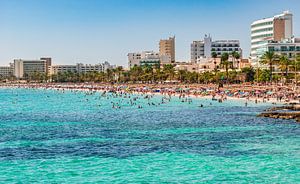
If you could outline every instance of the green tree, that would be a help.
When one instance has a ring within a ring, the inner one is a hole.
[[[237,63],[237,68],[239,68],[239,64],[240,54],[238,52],[234,51],[231,53],[231,54],[235,64],[235,62],[237,62],[236,65]]]
[[[270,81],[271,74],[270,70],[264,69],[262,70],[260,70],[258,80],[258,82],[265,82]]]
[[[287,81],[288,77],[288,72],[289,68],[292,63],[287,56],[283,55],[281,55],[279,59],[279,64],[280,64],[279,68],[280,68],[283,73],[284,71],[284,74],[286,78]]]
[[[167,79],[172,80],[174,79],[175,71],[174,66],[171,64],[166,64],[165,66],[164,64],[163,70],[167,77]]]
[[[227,53],[223,53],[221,57],[221,64],[224,69],[225,69],[226,73],[226,79],[228,83],[229,75],[229,69],[231,65],[231,63],[232,62],[228,61],[229,57],[229,54]]]
[[[250,82],[254,81],[255,76],[255,72],[253,68],[254,67],[249,67],[245,68],[242,68],[242,72],[241,70],[242,74],[246,75],[245,76],[245,82]]]
[[[279,68],[280,68],[283,73],[284,71],[284,75],[287,76],[288,74],[289,67],[291,63],[287,56],[285,55],[281,55],[279,58]]]
[[[121,80],[121,76],[123,69],[123,67],[122,66],[118,66],[116,69],[116,70],[118,77],[118,82],[122,81]]]
[[[178,76],[178,80],[181,82],[185,81],[187,73],[187,71],[185,70],[179,70],[177,74]]]
[[[141,79],[141,75],[143,74],[143,70],[141,66],[136,66],[136,65],[130,69],[130,80],[134,82],[140,81]]]
[[[212,52],[211,55],[211,56],[214,60],[214,65],[215,65],[214,69],[216,70],[217,69],[217,65],[215,64],[217,64],[216,60],[217,56],[218,56],[216,52]]]
[[[270,81],[272,81],[273,67],[274,64],[276,64],[278,56],[273,52],[271,51],[266,51],[262,57],[260,61],[262,64],[266,64],[269,65],[270,76],[269,80],[270,78]]]

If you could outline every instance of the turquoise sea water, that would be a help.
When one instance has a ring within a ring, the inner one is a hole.
[[[259,118],[255,116],[269,105],[265,104],[256,105],[249,103],[247,108],[242,101],[228,101],[221,103],[207,99],[193,99],[192,103],[183,102],[174,96],[170,102],[160,105],[162,97],[158,95],[149,101],[152,105],[148,105],[148,100],[141,97],[134,102],[138,105],[131,106],[128,98],[113,97],[109,95],[100,98],[100,94],[87,95],[83,93],[61,92],[46,90],[12,89],[0,89],[0,183],[300,183],[300,124],[293,121]],[[117,109],[112,108],[112,102],[120,104],[121,108]],[[136,107],[141,104],[142,110]]]

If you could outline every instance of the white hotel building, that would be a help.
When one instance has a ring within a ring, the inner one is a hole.
[[[78,63],[75,65],[55,65],[51,66],[48,68],[50,76],[51,75],[61,73],[71,72],[74,73],[79,73],[98,72],[106,72],[108,68],[109,69],[113,69],[117,67],[114,65],[110,65],[110,63],[106,61],[104,63],[94,64],[88,64]]]
[[[48,70],[48,64],[52,64],[50,63],[49,63],[47,58],[43,59],[42,58],[39,60],[31,60],[15,59],[14,62],[14,76],[19,79],[26,78],[27,78],[35,72],[46,74],[47,74]]]
[[[262,19],[255,21],[251,24],[251,58],[253,63],[257,62],[261,55],[261,53],[259,53],[260,48],[265,46],[268,41],[281,41],[285,39],[292,39],[293,35],[293,14],[288,11],[286,11],[281,14],[277,15],[273,17]]]
[[[10,63],[9,66],[0,66],[0,78],[8,78],[14,76],[14,67],[13,63]]]
[[[203,58],[211,58],[212,52],[215,52],[219,58],[223,53],[229,53],[229,54],[235,51],[239,53],[241,58],[242,58],[242,49],[241,49],[239,40],[220,40],[212,41],[212,37],[205,35],[204,40],[202,41],[193,41],[191,45],[191,62],[194,63]]]
[[[162,55],[157,52],[151,51],[142,51],[144,52],[132,53],[128,53],[128,67],[131,68],[135,66],[152,65],[168,64],[171,63],[171,56],[167,55]]]

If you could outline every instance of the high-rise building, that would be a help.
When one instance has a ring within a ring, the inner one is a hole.
[[[15,59],[14,62],[14,73],[15,77],[19,79],[23,78],[28,79],[26,78],[30,78],[30,76],[36,72],[46,74],[48,73],[47,62],[47,60],[39,59],[41,60],[29,60]]]
[[[260,48],[264,45],[269,41],[281,41],[287,39],[292,39],[293,35],[293,14],[288,11],[286,11],[281,14],[273,16],[275,17],[266,18],[254,21],[251,25],[251,56],[252,62],[257,62],[259,58],[258,56],[259,54],[258,52]]]
[[[205,35],[203,41],[193,41],[191,45],[191,61],[192,63],[196,63],[198,59],[205,58],[211,58],[212,52],[215,52],[219,58],[223,53],[231,53],[234,51],[239,52],[241,58],[242,56],[242,49],[241,49],[239,40],[220,40],[212,41],[212,40],[211,36],[209,36]]]
[[[40,58],[40,60],[45,60],[46,61],[47,75],[48,73],[48,69],[52,64],[52,58],[48,57],[42,57],[44,58]]]
[[[175,61],[175,36],[173,37],[169,37],[169,39],[164,39],[160,40],[159,45],[159,52],[160,56],[169,56],[170,60],[170,63],[174,63]]]

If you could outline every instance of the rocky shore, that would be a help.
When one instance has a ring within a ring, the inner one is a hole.
[[[297,121],[298,122],[300,122],[300,104],[289,104],[289,105],[277,107],[273,107],[265,110],[266,111],[258,115],[258,117],[265,117],[279,119],[293,119]]]

